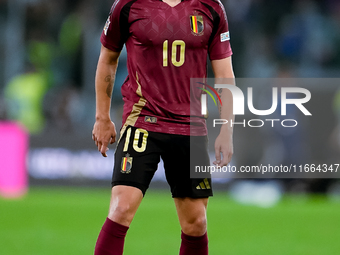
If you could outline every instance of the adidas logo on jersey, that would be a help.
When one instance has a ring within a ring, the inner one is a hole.
[[[198,186],[197,185],[196,189],[211,189],[210,185],[206,177],[202,182],[200,182]]]
[[[157,118],[155,117],[145,116],[144,122],[145,121],[146,122],[153,123],[157,123]]]

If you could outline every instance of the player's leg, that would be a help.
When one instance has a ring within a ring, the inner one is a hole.
[[[121,255],[123,251],[125,236],[132,220],[138,208],[156,170],[160,159],[153,137],[145,130],[132,127],[128,127],[119,141],[115,154],[115,163],[112,180],[112,192],[110,204],[109,214],[99,235],[95,250],[95,255]]]
[[[162,156],[164,163],[166,177],[171,189],[172,194],[176,207],[180,224],[182,229],[180,255],[208,255],[208,250],[207,225],[206,211],[209,196],[212,196],[211,182],[210,178],[204,178],[194,179],[190,178],[190,170],[196,165],[202,166],[206,165],[210,165],[207,149],[207,138],[203,136],[201,137],[177,136],[172,135],[170,144],[166,144],[168,149]],[[191,158],[191,153],[195,156],[193,161]]]
[[[108,218],[113,221],[125,226],[129,226],[143,198],[143,194],[141,190],[135,187],[122,185],[117,185],[112,188],[110,204]]]
[[[208,253],[207,221],[206,213],[208,198],[174,198],[178,216],[182,231],[181,238],[182,240],[179,255],[207,255]]]
[[[188,197],[184,198],[174,198],[174,200],[180,224],[183,232],[188,235],[193,236],[201,236],[205,234],[207,230],[207,220],[206,213],[208,198],[191,198]]]
[[[125,237],[131,222],[141,202],[143,197],[143,192],[139,189],[134,187],[121,185],[117,185],[112,188],[112,192],[111,196],[109,212],[108,216],[102,228],[98,237],[95,249],[95,255],[119,255],[123,254],[123,252]]]

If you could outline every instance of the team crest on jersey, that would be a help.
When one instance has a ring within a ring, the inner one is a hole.
[[[111,22],[110,21],[110,16],[109,16],[106,22],[103,31],[104,29],[104,34],[107,35],[107,32]]]
[[[191,17],[190,15],[190,23],[191,29],[194,35],[202,35],[203,33],[204,27],[203,16],[196,15],[192,15]]]
[[[133,158],[127,153],[125,157],[122,158],[121,167],[121,172],[124,173],[129,174],[131,171],[132,166],[132,162]]]

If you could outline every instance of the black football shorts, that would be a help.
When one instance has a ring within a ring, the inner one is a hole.
[[[144,129],[128,126],[119,141],[115,154],[115,161],[112,179],[112,186],[119,185],[123,185],[132,186],[140,189],[144,196],[157,168],[161,158],[163,159],[166,179],[171,189],[172,197],[180,197],[203,198],[212,196],[211,179],[207,178],[194,179],[190,177],[190,167],[194,168],[194,165],[210,165],[210,162],[207,149],[207,145],[208,141],[206,136],[197,136],[193,137],[182,135],[160,133],[147,131]],[[195,153],[195,157],[190,159],[190,147],[193,143],[193,141],[205,146],[194,146]]]

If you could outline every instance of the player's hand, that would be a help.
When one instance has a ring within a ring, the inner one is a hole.
[[[101,152],[102,156],[107,157],[107,156],[106,152],[110,149],[108,149],[108,145],[114,143],[116,139],[116,131],[114,123],[112,121],[108,119],[109,120],[97,120],[94,125],[92,133],[92,139],[94,140],[99,152]]]
[[[233,153],[233,143],[232,136],[231,132],[221,132],[217,138],[216,137],[215,146],[215,156],[216,160],[212,163],[215,165],[221,167],[226,166],[230,163]],[[222,154],[222,159],[221,157]]]

